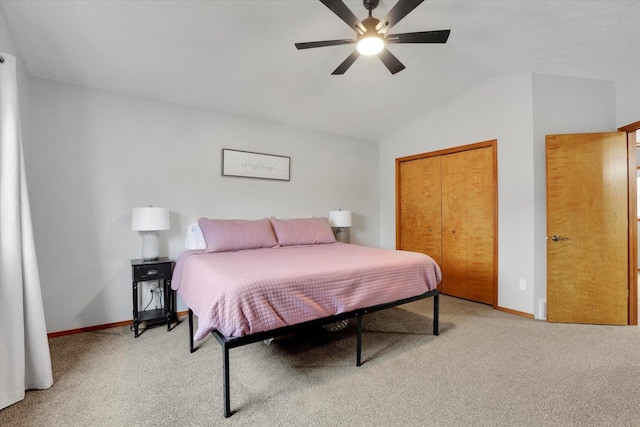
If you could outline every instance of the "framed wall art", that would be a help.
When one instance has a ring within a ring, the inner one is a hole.
[[[290,180],[290,157],[236,150],[226,149],[222,149],[222,175],[226,176],[243,177],[265,179],[288,181]]]

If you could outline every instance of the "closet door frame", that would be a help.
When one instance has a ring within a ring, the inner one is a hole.
[[[481,148],[490,147],[492,150],[492,160],[493,164],[492,168],[494,200],[493,231],[493,308],[498,308],[498,174],[497,151],[497,140],[489,140],[481,142],[424,153],[407,156],[406,157],[396,158],[396,249],[400,249],[400,237],[401,223],[400,206],[401,188],[400,165],[404,162],[462,152]]]

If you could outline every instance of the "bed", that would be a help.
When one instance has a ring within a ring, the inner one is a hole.
[[[425,298],[434,297],[433,334],[438,335],[438,284],[441,279],[440,267],[428,255],[412,252],[380,249],[337,242],[326,218],[314,218],[243,220],[222,220],[201,218],[196,226],[191,224],[187,237],[187,250],[177,259],[171,284],[189,309],[190,352],[195,351],[194,343],[212,334],[222,347],[224,417],[231,416],[229,377],[229,349],[265,340],[311,326],[328,324],[355,318],[357,322],[356,366],[361,366],[362,317],[366,314]],[[194,313],[199,320],[194,334]]]

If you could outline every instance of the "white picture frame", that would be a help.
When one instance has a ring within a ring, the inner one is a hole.
[[[222,149],[222,176],[251,178],[290,181],[290,157],[230,149]]]

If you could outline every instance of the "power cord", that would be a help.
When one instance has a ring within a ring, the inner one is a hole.
[[[153,289],[150,289],[150,294],[151,296],[149,301],[145,307],[144,307],[143,311],[146,311],[149,306],[153,301]]]

